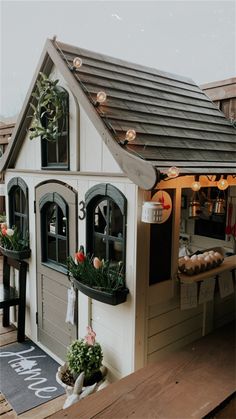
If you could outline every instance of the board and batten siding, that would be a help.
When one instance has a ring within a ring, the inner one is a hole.
[[[148,315],[147,360],[148,363],[158,360],[164,355],[177,349],[201,337],[202,335],[203,313],[203,309],[202,305],[192,309],[181,311],[179,304],[179,298],[167,301],[165,304],[149,305]]]

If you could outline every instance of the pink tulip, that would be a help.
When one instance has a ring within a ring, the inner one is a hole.
[[[93,264],[96,269],[99,269],[102,265],[102,261],[97,257],[96,256],[93,260]]]

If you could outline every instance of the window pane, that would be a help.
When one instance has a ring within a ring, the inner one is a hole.
[[[21,217],[17,215],[15,215],[14,218],[14,224],[19,232],[22,231],[21,228]]]
[[[66,240],[60,239],[58,239],[58,263],[64,264],[64,265],[66,264],[67,252]]]
[[[21,198],[20,188],[18,187],[14,190],[13,194],[14,193],[13,197],[14,201],[14,211],[17,212],[21,212],[20,200]]]
[[[22,190],[20,195],[21,203],[21,213],[24,214],[25,214],[26,208],[26,201],[25,196]]]
[[[56,204],[50,204],[50,205],[47,210],[47,229],[48,233],[52,234],[56,234]]]
[[[54,261],[57,261],[56,254],[56,237],[55,237],[48,235],[48,256],[47,258]]]
[[[107,259],[106,252],[106,243],[105,239],[97,236],[95,236],[95,240],[94,255],[99,258],[102,259]]]
[[[57,163],[57,142],[51,142],[47,141],[47,153],[48,163],[54,164],[52,163]]]
[[[119,207],[118,206],[115,202],[110,201],[109,204],[110,208],[109,219],[109,235],[110,235],[122,238],[123,224],[123,217]]]
[[[99,232],[103,234],[106,234],[107,216],[107,200],[103,200],[105,201],[100,202],[98,206],[95,208],[94,219],[94,228],[96,232]]]
[[[67,155],[67,137],[68,136],[64,135],[60,137],[58,141],[58,145],[59,159],[59,163],[67,163],[68,160]]]
[[[123,252],[122,247],[123,247],[121,242],[117,241],[109,241],[109,259],[112,263],[113,262],[117,263],[123,260]]]
[[[61,235],[66,236],[67,232],[66,230],[67,220],[62,211],[60,207],[58,205],[58,234]]]

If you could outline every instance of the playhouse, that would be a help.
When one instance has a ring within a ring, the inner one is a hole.
[[[0,162],[1,171],[5,171],[6,198],[8,222],[19,226],[23,232],[29,232],[31,256],[28,261],[26,323],[26,334],[56,359],[64,360],[67,346],[75,338],[84,336],[87,324],[92,326],[103,349],[105,363],[108,367],[111,380],[118,379],[180,347],[195,340],[235,317],[235,280],[236,258],[235,254],[236,178],[236,131],[233,125],[209,98],[191,79],[124,61],[62,43],[55,40],[47,40],[15,127],[8,147]],[[121,260],[125,267],[126,286],[129,290],[126,301],[116,305],[110,305],[89,297],[80,291],[77,296],[74,324],[66,323],[67,291],[70,285],[65,264],[66,257],[74,254],[81,244],[89,252],[117,263]],[[35,110],[40,109],[35,93],[42,74],[57,81],[58,89],[63,95],[66,112],[60,116],[61,132],[56,141],[49,141],[42,135],[30,140],[35,124]],[[183,256],[213,248],[220,248],[225,261],[217,268],[190,276],[178,273],[178,262],[181,249]],[[146,208],[162,208],[156,220],[151,212],[145,220],[142,210],[146,202]],[[210,281],[211,287],[199,301],[200,286]],[[229,221],[229,205],[232,210]]]

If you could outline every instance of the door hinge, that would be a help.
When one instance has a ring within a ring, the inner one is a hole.
[[[36,201],[34,201],[34,212],[36,215]]]
[[[36,323],[38,326],[38,312],[36,312]]]

